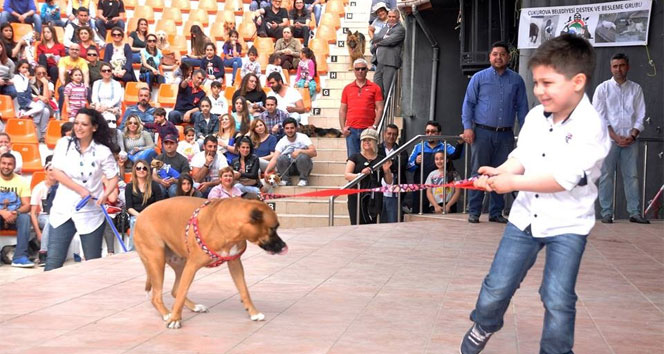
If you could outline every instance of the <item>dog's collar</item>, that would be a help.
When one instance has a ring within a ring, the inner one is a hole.
[[[198,223],[198,216],[201,210],[210,204],[212,200],[207,200],[199,207],[194,211],[185,228],[185,244],[189,253],[189,247],[187,242],[187,238],[189,233],[189,227],[193,225],[194,238],[201,249],[212,259],[212,263],[208,264],[207,267],[216,267],[228,261],[231,261],[240,258],[247,248],[246,245],[238,254],[230,256],[222,256],[215,252],[214,250],[210,249],[204,241],[200,233]]]

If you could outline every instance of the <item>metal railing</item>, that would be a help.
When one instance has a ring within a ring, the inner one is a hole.
[[[378,125],[376,130],[379,134],[379,141],[382,141],[382,132],[388,124],[394,123],[394,117],[397,110],[397,99],[394,97],[400,97],[400,92],[397,92],[397,90],[400,86],[400,76],[401,70],[399,69],[392,82],[388,90],[387,96],[384,100],[384,106],[382,114]]]
[[[460,137],[455,135],[447,136],[439,136],[417,135],[402,146],[393,151],[373,166],[370,174],[364,174],[360,173],[357,177],[340,188],[340,190],[348,189],[356,186],[360,190],[360,182],[365,178],[378,171],[378,180],[380,181],[382,177],[380,175],[382,165],[388,161],[392,161],[396,155],[397,165],[397,177],[396,184],[401,185],[402,183],[401,167],[403,162],[401,157],[403,152],[419,143],[421,146],[421,153],[423,157],[424,151],[425,143],[433,140],[442,142],[447,145],[448,141],[456,141]],[[329,199],[328,226],[334,226],[334,203],[337,196],[331,196]],[[401,222],[401,192],[396,191],[397,197],[397,222]],[[425,190],[419,190],[419,214],[422,215],[422,207]],[[359,224],[360,218],[360,199],[359,195],[357,199],[356,220]],[[424,182],[424,168],[420,168],[420,180]],[[467,166],[464,169],[464,179],[467,178],[468,171]],[[445,164],[444,171],[444,175],[447,175],[447,164]],[[446,188],[443,191],[443,201],[446,197]],[[445,159],[447,162],[447,151],[445,148]],[[465,200],[464,202],[464,212],[465,210]],[[377,220],[380,221],[380,215]]]

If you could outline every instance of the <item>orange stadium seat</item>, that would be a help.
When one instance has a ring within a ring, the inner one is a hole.
[[[123,0],[124,8],[132,10],[133,9],[138,5],[138,0]],[[63,12],[64,14],[64,11]]]
[[[136,30],[138,25],[138,17],[131,17],[133,18],[129,18],[126,24],[126,31],[127,37],[129,33]]]
[[[245,40],[246,41],[253,41],[256,36],[257,30],[255,24],[252,22],[242,22],[238,27],[238,32],[241,38]]]
[[[56,35],[58,39],[59,42],[62,43],[64,38],[64,28],[62,27],[56,26],[54,27],[55,29]]]
[[[202,28],[203,27],[207,28],[209,24],[209,16],[206,10],[198,8],[199,9],[194,9],[190,11],[189,16],[187,22],[192,22],[197,21],[203,24]]]
[[[309,48],[313,50],[316,57],[318,59],[321,57],[325,57],[329,56],[329,43],[326,41],[320,38],[314,38],[309,41]]]
[[[332,44],[336,43],[336,31],[333,27],[321,23],[316,32],[316,38],[319,38],[326,42],[330,44]]]
[[[163,19],[163,18],[156,22],[155,32],[162,31],[166,33],[176,33],[177,29],[177,26],[175,21],[171,19]]]
[[[127,82],[125,88],[124,98],[124,102],[128,105],[135,105],[138,101],[138,94],[139,88],[144,87],[148,88],[147,83],[143,82]]]
[[[293,8],[294,4],[294,1],[292,0],[282,0],[281,7],[282,8],[286,9],[289,13]]]
[[[154,11],[150,6],[138,6],[134,9],[134,13],[132,17],[133,18],[139,19],[140,18],[144,18],[148,20],[148,23],[152,24],[155,22]]]
[[[289,71],[284,68],[283,67],[282,72],[283,73],[285,80],[286,84],[290,85],[291,84],[290,80],[290,76],[291,76]]]
[[[175,24],[179,26],[183,24],[182,12],[180,8],[174,7],[168,7],[163,10],[163,11],[161,19],[164,20],[168,19],[172,20],[176,23]],[[174,31],[173,34],[175,33]]]
[[[267,37],[257,37],[254,41],[254,45],[258,51],[259,55],[265,55],[269,56],[270,54],[274,53],[275,49],[275,43],[273,38]]]
[[[43,170],[39,171],[37,171],[32,174],[30,186],[31,190],[34,189],[35,186],[45,179],[46,175],[46,172]]]
[[[21,119],[15,118],[13,119],[9,119],[6,123],[5,132],[10,135],[12,142],[19,143],[38,144],[38,139],[36,129],[34,123],[31,119]]]
[[[174,51],[179,51],[180,55],[185,55],[188,51],[187,40],[186,36],[182,35],[177,35],[169,34],[169,38],[170,48]]]
[[[335,14],[325,12],[321,17],[320,25],[327,25],[335,29],[336,30],[340,28],[341,27],[341,23],[339,17]]]
[[[243,4],[242,0],[225,0],[224,7],[224,11],[228,10],[233,11],[235,15],[239,16],[243,15],[244,11],[243,10]]]
[[[43,170],[43,166],[41,162],[41,158],[39,150],[39,144],[12,143],[12,150],[19,152],[21,155],[23,160],[22,173],[33,173],[37,171]]]
[[[336,14],[340,17],[344,17],[345,13],[344,5],[343,0],[328,0],[325,7],[325,12],[327,13]]]
[[[184,126],[180,125],[176,125],[176,127],[178,131],[179,137],[178,135],[178,140],[181,141],[185,140],[184,131]]]
[[[318,56],[316,56],[316,70],[319,75],[324,75],[328,73],[328,67],[326,58],[323,56],[320,60]],[[317,87],[320,88],[320,85]]]
[[[5,95],[0,95],[0,117],[4,120],[10,119],[12,118],[16,118],[15,112],[14,109],[13,99],[9,96]]]
[[[22,38],[28,33],[33,31],[33,28],[31,24],[21,23],[13,23],[12,21],[11,26],[12,27],[14,34],[14,38],[17,42]]]
[[[207,11],[208,14],[212,15],[216,14],[218,10],[218,6],[216,0],[199,0],[197,9],[201,9]]]
[[[151,7],[154,11],[158,12],[162,12],[166,6],[165,5],[164,0],[146,0],[145,3],[146,6]]]
[[[178,89],[178,84],[161,84],[159,88],[158,93],[157,101],[161,107],[174,107],[176,102],[177,95]]]
[[[225,88],[224,95],[227,100],[229,104],[229,106],[232,106],[232,99],[233,95],[236,90],[236,88],[231,86],[228,86]]]
[[[46,144],[49,149],[53,149],[58,141],[61,137],[60,130],[61,132],[61,126],[68,121],[64,120],[53,120],[55,119],[49,121],[47,128],[45,139]]]
[[[222,23],[231,23],[236,26],[236,21],[234,12],[229,10],[224,10],[218,12],[215,18],[215,22]]]
[[[185,13],[189,13],[191,11],[190,2],[189,0],[172,0],[170,5],[174,8],[177,8],[181,10],[181,12]]]
[[[215,22],[211,25],[210,32],[210,37],[217,41],[223,41],[227,38],[225,38],[225,33],[223,25],[223,22]]]
[[[305,109],[306,113],[310,111],[312,106],[311,103],[311,99],[310,95],[309,90],[308,88],[297,88],[298,92],[299,91],[303,98],[303,102]]]

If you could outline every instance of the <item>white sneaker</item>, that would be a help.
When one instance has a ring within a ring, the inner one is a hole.
[[[300,179],[297,185],[297,186],[302,187],[306,186],[308,185],[308,181],[303,179]]]
[[[279,182],[279,186],[288,186],[290,184],[289,181],[290,180],[284,179]]]

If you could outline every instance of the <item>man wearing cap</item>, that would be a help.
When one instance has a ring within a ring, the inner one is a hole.
[[[360,152],[360,136],[363,130],[369,127],[376,129],[381,117],[383,110],[383,96],[380,87],[366,78],[368,67],[368,62],[361,58],[354,61],[353,66],[354,72],[356,79],[345,87],[342,92],[341,104],[339,110],[339,120],[343,135],[346,139],[347,151],[347,156]]]
[[[163,150],[162,154],[158,155],[154,159],[164,162],[164,166],[162,168],[175,170],[180,174],[190,172],[190,166],[187,158],[176,152],[178,141],[178,136],[170,134],[162,138]],[[175,178],[169,177],[165,179],[160,178],[158,169],[153,169],[153,173],[152,177],[161,187],[163,195],[167,195],[168,197],[172,197],[176,195],[177,187],[177,179]]]
[[[387,19],[387,25],[380,30],[373,38],[372,51],[374,54],[374,62],[377,66],[374,78],[375,83],[381,87],[383,95],[387,96],[389,90],[398,70],[402,63],[401,54],[406,31],[399,21],[400,15],[399,10],[393,9],[388,12]]]

